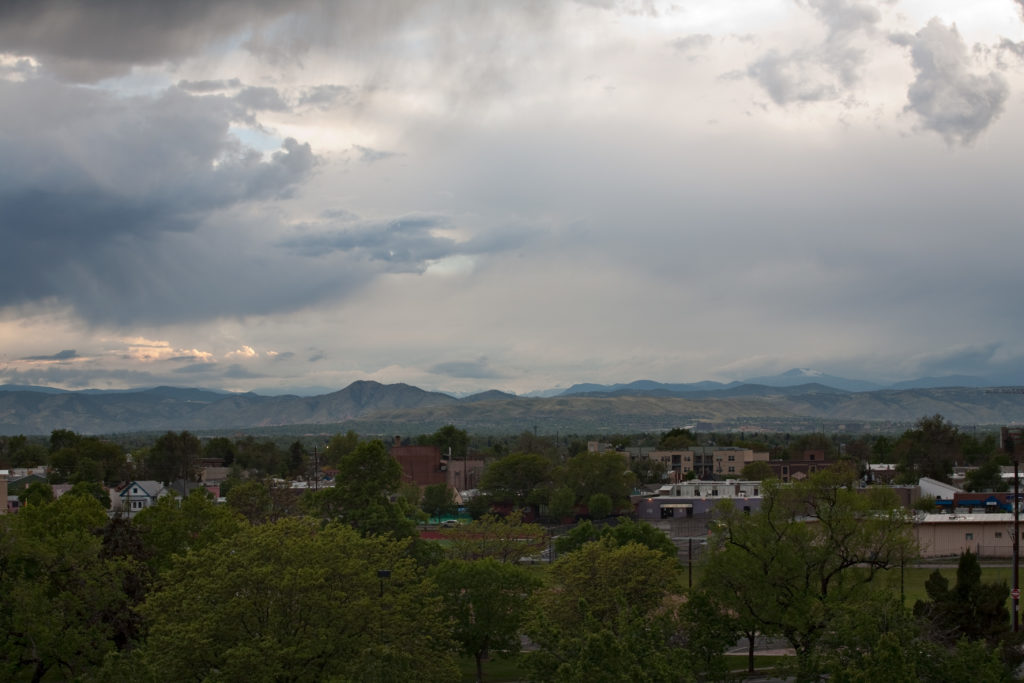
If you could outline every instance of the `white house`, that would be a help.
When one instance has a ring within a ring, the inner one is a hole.
[[[119,494],[121,502],[121,511],[129,517],[133,517],[137,512],[151,506],[161,497],[172,493],[161,483],[156,481],[131,481]]]

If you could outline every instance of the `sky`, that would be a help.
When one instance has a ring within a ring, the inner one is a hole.
[[[494,389],[521,393],[584,382],[735,380],[805,367],[835,375],[881,382],[954,374],[981,375],[1024,385],[1024,181],[1024,0],[524,0],[520,1],[154,0],[31,0],[0,5],[0,383],[107,389],[172,385],[274,394],[334,392],[357,380],[397,382],[458,394]]]

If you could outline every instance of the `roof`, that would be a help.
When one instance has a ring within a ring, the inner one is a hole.
[[[151,480],[146,480],[142,481],[131,481],[120,493],[120,497],[126,497],[133,487],[139,488],[142,493],[131,493],[131,495],[140,495],[144,494],[150,497],[155,498],[166,491],[166,487],[160,482]]]
[[[1012,513],[944,513],[940,514],[927,514],[917,519],[918,523],[932,524],[949,523],[991,523],[1012,524],[1013,520]]]

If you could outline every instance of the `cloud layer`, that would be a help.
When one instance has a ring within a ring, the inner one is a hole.
[[[866,0],[741,3],[597,2],[266,2],[64,2],[41,0],[0,7],[0,156],[0,382],[112,387],[170,383],[265,391],[336,389],[363,377],[466,392],[495,388],[522,391],[587,381],[731,379],[803,366],[880,381],[956,372],[1009,377],[1024,352],[1018,302],[1021,200],[1016,180],[1024,22],[1015,0],[934,7]]]

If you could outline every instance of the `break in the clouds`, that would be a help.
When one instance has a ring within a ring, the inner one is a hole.
[[[356,379],[399,381],[449,391],[530,390],[585,381],[733,379],[804,367],[880,381],[949,373],[1007,377],[1024,353],[1019,302],[1022,196],[1016,187],[1022,111],[1024,20],[1018,0],[923,3],[901,0],[637,1],[488,3],[465,0],[373,2],[111,1],[93,4],[40,0],[0,6],[0,381],[109,388],[183,382],[244,391],[343,386]]]

